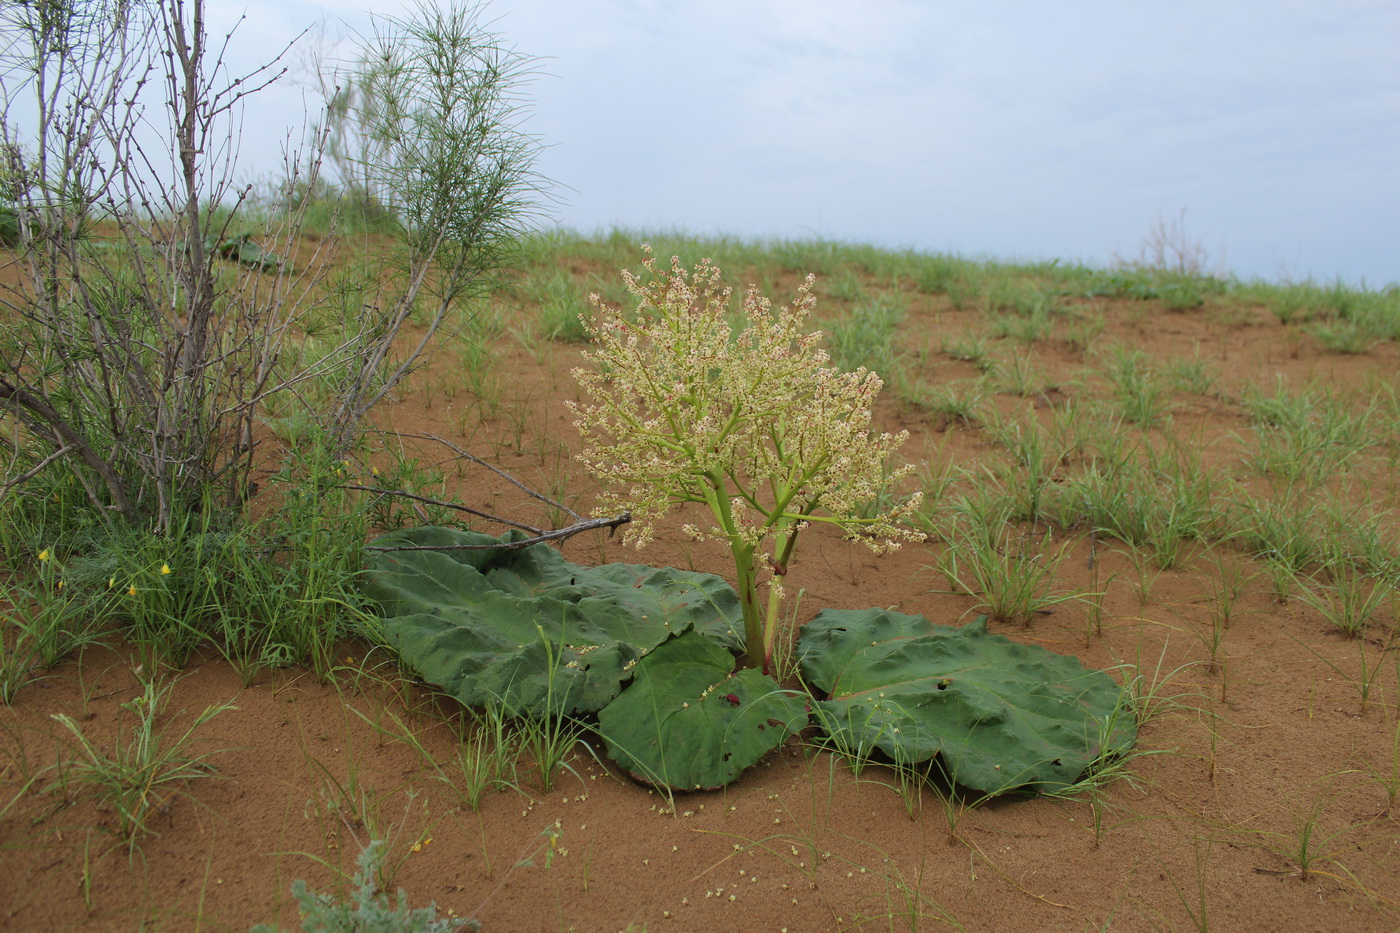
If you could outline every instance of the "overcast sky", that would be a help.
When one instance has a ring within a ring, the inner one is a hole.
[[[1246,278],[1343,278],[1377,287],[1400,280],[1400,4],[1390,0],[1035,0],[494,0],[485,15],[517,50],[542,58],[528,129],[546,145],[539,168],[558,183],[555,221],[583,232],[621,226],[760,237],[821,237],[1007,259],[1065,259],[1100,264],[1137,256],[1152,225],[1185,214],[1186,234],[1206,247],[1213,263]],[[303,27],[323,22],[330,33],[367,27],[357,0],[213,0],[222,22],[247,11],[234,46],[262,54]],[[277,130],[301,120],[302,90],[289,83],[260,99],[245,126],[244,163],[275,157]],[[378,14],[402,9],[400,0],[378,0]]]

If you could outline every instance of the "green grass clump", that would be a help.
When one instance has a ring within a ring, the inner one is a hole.
[[[355,484],[422,489],[428,474],[406,459],[378,474],[327,452],[324,435],[317,435],[266,480],[262,493],[278,503],[258,520],[207,501],[201,509],[176,512],[163,534],[148,527],[96,523],[71,474],[57,472],[32,479],[25,493],[0,503],[0,525],[8,526],[15,550],[6,550],[16,576],[0,583],[0,701],[9,702],[22,687],[67,656],[98,641],[124,639],[136,646],[138,661],[148,670],[180,670],[195,650],[208,645],[223,655],[249,684],[265,669],[305,663],[324,678],[332,668],[334,642],[358,631],[366,604],[358,589],[363,543],[373,529],[420,522],[417,513],[405,514],[401,502],[343,487]],[[428,518],[446,524],[454,520],[434,507]]]
[[[1313,387],[1292,394],[1280,384],[1272,395],[1250,390],[1243,399],[1255,431],[1255,443],[1248,459],[1251,466],[1262,474],[1313,488],[1319,486],[1335,473],[1346,470],[1359,455],[1377,443],[1380,433],[1372,429],[1378,409],[1375,398],[1363,409],[1359,410],[1347,400]]]
[[[984,489],[978,496],[961,498],[951,506],[952,521],[940,532],[945,546],[936,566],[955,591],[974,597],[994,621],[1028,625],[1036,614],[1060,603],[1077,598],[1077,593],[1064,591],[1058,580],[1058,569],[1067,552],[1067,542],[1056,545],[1050,535],[1018,530],[1011,522],[1012,502]]]
[[[1176,568],[1185,560],[1187,543],[1207,541],[1223,533],[1229,518],[1218,502],[1226,488],[1224,479],[1203,469],[1199,458],[1183,448],[1160,453],[1148,449],[1143,455],[1098,461],[1056,486],[1044,509],[1056,524],[1066,528],[1087,526],[1096,532],[1110,536],[1135,549],[1145,549],[1146,555],[1161,570]]]
[[[529,281],[529,297],[538,303],[541,329],[547,339],[565,342],[583,342],[587,340],[588,332],[579,316],[589,313],[590,306],[586,295],[563,269],[555,268],[542,275],[532,276]]]
[[[905,317],[905,307],[898,294],[887,292],[868,299],[858,301],[846,318],[828,323],[823,329],[826,333],[833,363],[840,370],[850,372],[863,366],[887,379],[893,378],[899,370],[894,341],[896,329]]]
[[[190,749],[198,740],[196,732],[216,716],[236,708],[231,701],[209,706],[178,736],[156,727],[156,721],[163,714],[175,682],[159,683],[154,678],[145,682],[142,694],[121,706],[136,719],[128,734],[119,727],[115,746],[110,753],[96,745],[70,716],[56,713],[53,718],[70,732],[77,743],[78,757],[53,765],[55,776],[48,789],[76,795],[85,791],[117,813],[119,834],[133,853],[144,836],[156,834],[150,823],[153,816],[165,811],[174,796],[189,796],[185,786],[192,780],[215,775],[210,759],[226,749],[191,755]]]
[[[1114,386],[1115,394],[1125,419],[1144,427],[1155,425],[1167,417],[1171,409],[1171,391],[1164,378],[1148,360],[1144,352],[1115,346],[1109,350],[1105,373]]]
[[[50,670],[69,655],[102,640],[109,613],[107,604],[79,587],[67,585],[59,558],[53,549],[42,549],[36,560],[37,569],[26,582],[0,580],[0,702],[9,705],[22,687],[43,677],[40,672]]]

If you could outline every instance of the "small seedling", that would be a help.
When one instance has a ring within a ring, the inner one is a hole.
[[[1325,664],[1357,691],[1360,703],[1359,713],[1364,716],[1368,710],[1372,694],[1378,685],[1382,666],[1394,650],[1398,632],[1393,628],[1385,641],[1379,646],[1373,645],[1367,637],[1359,637],[1354,640],[1358,650],[1360,670],[1355,676],[1338,660],[1327,657],[1315,648],[1290,635],[1293,639]]]
[[[1170,670],[1164,669],[1170,642],[1169,638],[1164,642],[1158,658],[1150,671],[1145,668],[1139,643],[1137,658],[1132,662],[1119,662],[1117,669],[1124,686],[1124,693],[1136,723],[1140,727],[1168,712],[1177,711],[1199,711],[1199,704],[1191,702],[1205,700],[1205,695],[1197,688],[1180,689],[1172,693],[1166,691],[1177,688],[1179,677],[1197,667],[1200,662],[1186,662]]]
[[[1111,575],[1106,579],[1101,578],[1101,561],[1098,554],[1098,537],[1096,532],[1091,532],[1089,538],[1089,555],[1086,562],[1089,573],[1089,581],[1087,589],[1080,593],[1079,598],[1086,608],[1085,643],[1089,644],[1092,636],[1103,637],[1104,602],[1109,586],[1118,574]]]
[[[1193,901],[1182,889],[1173,878],[1169,877],[1174,891],[1197,933],[1210,933],[1209,894],[1209,865],[1211,841],[1205,840],[1204,851],[1199,840],[1194,845],[1194,860],[1196,896]]]

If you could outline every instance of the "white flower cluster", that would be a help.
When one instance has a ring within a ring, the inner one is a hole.
[[[918,493],[878,512],[870,505],[913,467],[887,470],[887,463],[908,433],[871,435],[871,407],[883,382],[864,368],[845,374],[831,367],[818,333],[803,330],[815,302],[809,275],[792,304],[776,309],[751,286],[742,302],[743,328],[736,333],[730,323],[731,291],[720,284],[720,270],[705,260],[689,273],[673,256],[669,272],[660,272],[649,253],[643,263],[648,279],[622,273],[638,304],[635,314],[606,308],[593,296],[599,315],[589,323],[592,367],[574,370],[589,402],[572,406],[587,446],[579,458],[595,476],[614,487],[599,505],[600,514],[626,508],[634,516],[624,539],[640,547],[652,537],[655,525],[675,504],[706,503],[716,520],[709,528],[687,525],[686,533],[755,547],[772,532],[799,530],[810,522],[831,522],[878,551],[923,536],[899,524],[921,505]]]

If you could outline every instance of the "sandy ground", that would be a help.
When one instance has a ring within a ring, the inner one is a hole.
[[[1397,780],[1398,668],[1376,627],[1369,642],[1341,638],[1305,603],[1276,600],[1259,565],[1229,552],[1195,553],[1177,570],[1143,573],[1122,544],[1097,541],[1097,577],[1090,577],[1088,536],[1068,537],[1058,588],[1104,587],[1102,633],[1089,632],[1084,603],[1064,602],[1024,627],[998,624],[993,629],[1107,669],[1129,662],[1181,700],[1143,727],[1130,779],[1105,787],[1099,800],[1002,799],[964,810],[930,793],[899,795],[891,771],[874,765],[855,777],[844,763],[795,739],[725,790],[666,798],[610,771],[582,745],[548,792],[526,773],[520,789],[488,792],[475,812],[408,746],[385,735],[404,722],[438,763],[454,760],[455,736],[426,690],[400,680],[389,660],[356,641],[342,645],[344,668],[329,685],[300,670],[269,672],[247,688],[221,659],[200,657],[183,672],[170,707],[173,726],[216,701],[237,705],[202,728],[219,773],[165,802],[156,829],[133,857],[113,834],[113,814],[55,793],[26,793],[0,822],[0,928],[7,930],[245,930],[258,921],[300,928],[288,889],[296,878],[330,891],[371,837],[389,841],[383,884],[495,931],[809,931],[870,930],[1085,931],[1090,930],[1375,931],[1400,929],[1400,814],[1388,812],[1384,782]],[[1163,362],[1198,355],[1221,376],[1209,395],[1179,394],[1170,428],[1215,469],[1244,475],[1238,459],[1245,387],[1318,383],[1343,391],[1394,378],[1400,360],[1393,342],[1359,356],[1327,355],[1261,310],[1213,304],[1182,314],[1140,302],[1100,304],[1109,326],[1099,342],[1121,342]],[[380,417],[403,432],[440,434],[543,488],[560,484],[583,511],[593,486],[567,459],[578,440],[562,401],[573,396],[578,349],[542,344],[532,352],[504,337],[497,360],[503,395],[493,418],[458,389],[450,358],[441,358]],[[52,713],[69,713],[96,743],[112,743],[138,685],[125,648],[91,650],[0,709],[0,805],[64,752]],[[804,591],[798,621],[826,608],[894,607],[954,625],[977,614],[977,598],[947,593],[932,543],[877,557],[836,537],[813,536],[801,545],[787,585]],[[914,433],[906,452],[939,470],[1002,458],[983,432],[887,399],[880,420]],[[973,367],[935,352],[941,339],[976,326],[977,314],[952,310],[942,297],[917,296],[901,338],[929,383],[975,377]],[[1073,347],[1048,339],[1034,350],[1049,390],[1040,401],[996,394],[990,401],[1003,412],[1026,406],[1049,418],[1056,398],[1107,396]],[[686,543],[677,532],[638,554],[598,535],[568,541],[564,554],[578,562],[637,561],[728,573],[722,553]],[[453,491],[468,505],[540,516],[482,470],[451,465]],[[1213,667],[1206,648],[1212,587],[1223,572],[1250,575]],[[1366,509],[1395,509],[1394,445],[1390,454],[1333,486],[1354,482],[1379,497]],[[1384,665],[1364,713],[1355,682],[1363,663]]]

